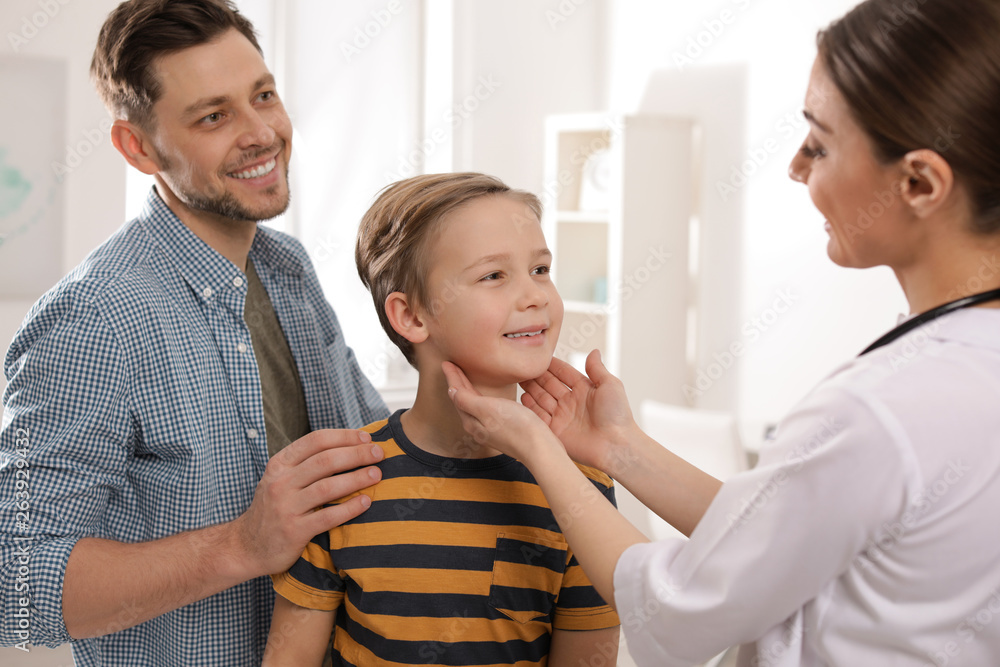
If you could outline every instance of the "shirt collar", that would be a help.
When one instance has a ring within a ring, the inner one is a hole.
[[[950,340],[976,347],[1000,350],[1000,338],[996,335],[1000,327],[1000,309],[990,308],[966,308],[950,314],[940,319],[939,326],[928,332],[930,337],[941,340]],[[929,329],[934,325],[933,321],[925,326]]]
[[[154,185],[148,195],[138,220],[195,293],[208,302],[223,293],[237,293],[242,299],[246,292],[246,281],[244,272],[221,254],[195,235],[176,215],[159,196]],[[259,226],[249,253],[257,263],[267,263],[271,269],[299,276],[303,272],[302,261],[275,238],[277,232]]]

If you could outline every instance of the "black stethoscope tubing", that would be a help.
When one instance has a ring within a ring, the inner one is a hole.
[[[933,320],[955,311],[981,304],[986,302],[1000,300],[1000,288],[979,293],[949,302],[925,312],[899,325],[878,339],[858,355],[862,356],[874,350],[893,342],[913,330]]]

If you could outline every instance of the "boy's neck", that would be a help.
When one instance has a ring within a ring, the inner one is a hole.
[[[479,444],[464,430],[460,416],[448,394],[448,382],[439,368],[436,372],[429,371],[420,373],[417,392],[413,407],[402,414],[401,421],[406,437],[421,450],[443,457],[466,459],[479,459],[500,455],[500,451]],[[491,388],[475,387],[483,394],[516,400],[516,384],[501,388]]]

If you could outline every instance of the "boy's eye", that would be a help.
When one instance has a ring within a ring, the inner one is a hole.
[[[544,275],[550,273],[550,267],[546,265],[541,266],[537,267],[533,270],[533,275]]]
[[[493,272],[484,276],[481,280],[497,280],[502,276],[501,272],[497,271],[498,272]]]

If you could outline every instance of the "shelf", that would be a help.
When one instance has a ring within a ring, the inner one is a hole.
[[[556,355],[578,365],[591,349],[601,349],[606,366],[627,384],[634,410],[644,398],[667,403],[684,402],[681,391],[687,376],[688,301],[690,293],[688,264],[690,223],[694,204],[694,125],[691,120],[649,115],[575,115],[549,117],[546,126],[545,182],[559,185],[546,189],[543,227],[553,252],[552,277],[564,301],[564,319]],[[588,198],[588,161],[600,151],[607,174],[605,199]]]

